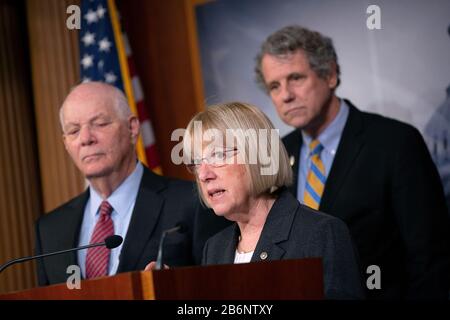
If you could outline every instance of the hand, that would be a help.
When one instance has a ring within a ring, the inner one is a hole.
[[[155,270],[156,264],[156,262],[155,261],[151,261],[145,268],[144,271],[150,271]],[[168,266],[164,264],[163,268],[167,270],[168,269],[170,269],[169,266]]]
[[[144,270],[145,271],[149,271],[154,270],[156,266],[156,262],[154,261],[152,261],[148,264],[147,264]]]

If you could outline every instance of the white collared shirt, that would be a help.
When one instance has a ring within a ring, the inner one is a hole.
[[[235,255],[234,264],[247,263],[249,263],[250,262],[252,257],[254,253],[254,251],[242,253],[239,253],[236,249]]]

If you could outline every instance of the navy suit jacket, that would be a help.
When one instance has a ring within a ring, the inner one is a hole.
[[[325,297],[331,299],[364,299],[364,291],[361,284],[361,276],[359,272],[357,253],[352,244],[351,238],[345,223],[335,218],[302,205],[285,189],[280,194],[270,211],[251,260],[251,262],[289,259],[312,258],[322,258],[324,274],[324,287]],[[234,223],[208,240],[204,248],[202,264],[206,265],[221,264],[229,264],[233,263],[240,233],[238,225]],[[263,261],[260,256],[262,252],[267,252],[267,258]]]
[[[369,265],[378,265],[381,270],[381,290],[367,290],[368,298],[448,298],[450,268],[449,237],[450,226],[443,189],[438,173],[420,133],[410,125],[378,115],[360,111],[348,101],[345,102],[350,106],[349,114],[332,166],[328,175],[319,210],[339,218],[346,222],[360,254],[362,270],[364,274]],[[296,130],[284,137],[283,141],[290,156],[296,158],[293,167],[294,174],[298,175],[300,149],[302,144],[301,130]],[[293,194],[297,195],[297,178],[291,190]]]
[[[187,232],[170,234],[165,240],[163,262],[172,266],[179,266],[200,264],[203,245],[208,238],[229,224],[225,219],[217,217],[212,211],[204,209],[199,202],[195,187],[192,182],[177,180],[157,175],[145,167],[128,230],[122,248],[117,273],[144,269],[147,263],[156,260],[159,242],[162,231],[175,226],[179,222],[183,222],[187,227]],[[40,217],[36,224],[36,254],[51,252],[71,248],[78,246],[79,234],[85,208],[89,195],[88,189],[82,194],[44,216]],[[45,285],[66,282],[68,276],[66,272],[67,266],[77,264],[77,252],[58,255],[38,260],[38,279],[39,285]]]

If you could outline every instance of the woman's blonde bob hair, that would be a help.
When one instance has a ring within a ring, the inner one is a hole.
[[[240,133],[242,134],[234,134],[232,144],[238,150],[238,154],[246,168],[250,178],[250,188],[252,195],[256,197],[265,194],[270,194],[281,187],[292,185],[293,175],[286,150],[274,126],[264,113],[254,106],[246,103],[238,102],[230,102],[208,106],[206,110],[195,115],[189,123],[186,129],[183,140],[183,151],[184,163],[189,164],[195,157],[194,149],[204,147],[204,132],[209,131],[219,132],[221,137],[228,137],[228,132]],[[267,163],[277,164],[276,169],[267,174],[260,174],[267,171]],[[196,175],[197,186],[201,200],[207,205],[201,191],[198,176]],[[254,153],[264,153],[265,163],[261,163],[261,156]],[[201,132],[195,131],[201,123]],[[231,146],[228,138],[225,146]],[[259,134],[245,134],[250,132]]]

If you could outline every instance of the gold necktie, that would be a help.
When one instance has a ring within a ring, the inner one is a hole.
[[[312,208],[317,209],[319,208],[320,202],[324,189],[326,180],[324,164],[320,158],[320,154],[323,149],[323,147],[318,140],[314,139],[309,145],[311,160],[311,165],[307,177],[304,194],[304,204]]]

